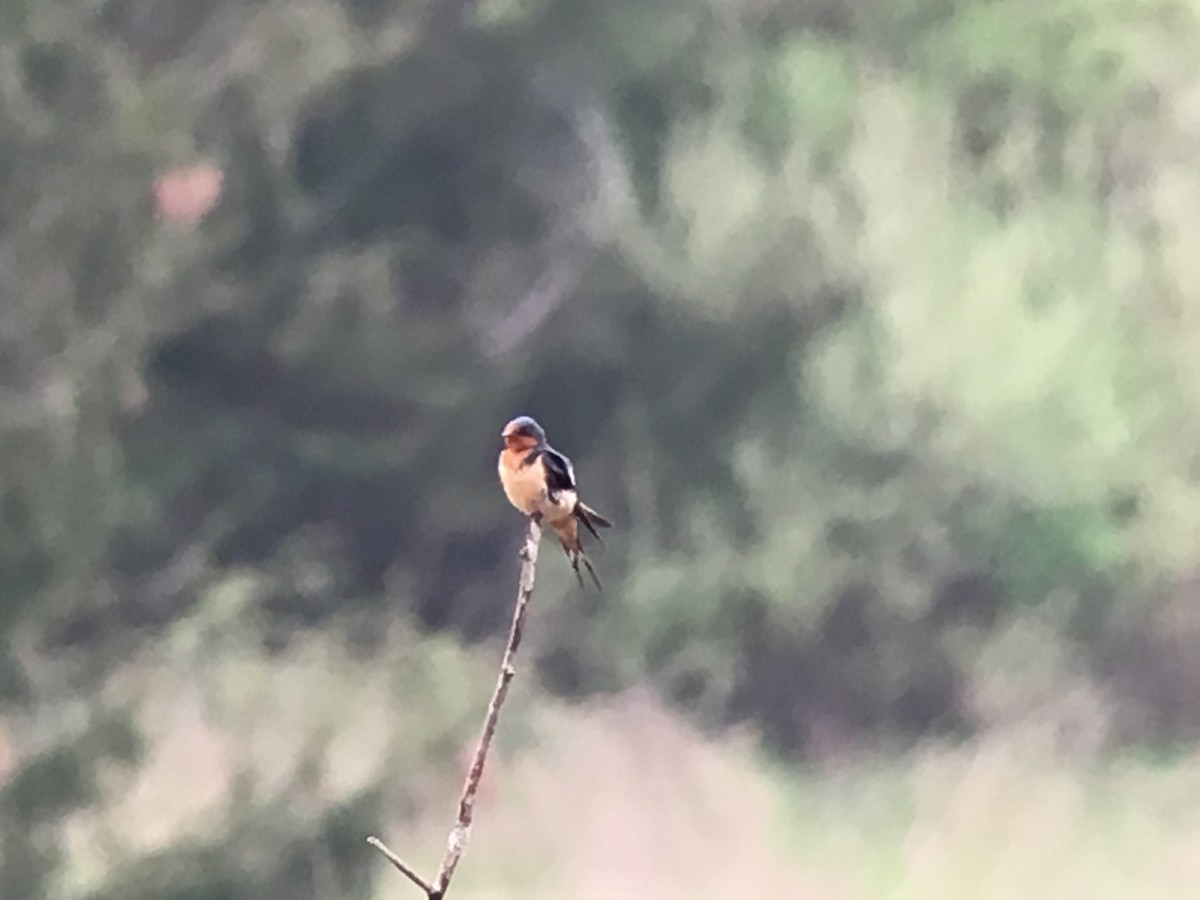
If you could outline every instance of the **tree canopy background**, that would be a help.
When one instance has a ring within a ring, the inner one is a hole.
[[[553,553],[542,561],[522,710],[509,720],[513,760],[544,742],[539,709],[583,718],[598,736],[629,724],[605,705],[644,692],[659,715],[721,743],[743,735],[753,758],[791,786],[823,765],[1035,733],[1046,752],[1084,759],[1170,754],[1200,732],[1200,337],[1199,11],[1184,0],[738,0],[721,4],[670,0],[214,0],[4,0],[0,8],[0,714],[0,894],[6,897],[131,898],[369,897],[396,891],[360,839],[382,822],[403,828],[441,806],[486,695],[494,637],[505,624],[521,526],[494,483],[499,427],[516,413],[534,414],[570,456],[590,499],[620,526],[599,562],[608,592],[581,595]],[[474,890],[520,890],[522,873],[482,865]],[[174,740],[215,771],[169,769]],[[174,790],[136,806],[156,764]],[[842,794],[865,804],[885,788],[858,780]],[[179,799],[204,779],[220,786],[210,803]]]

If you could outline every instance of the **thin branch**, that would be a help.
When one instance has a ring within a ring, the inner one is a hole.
[[[435,889],[389,848],[375,836],[369,836],[367,842],[385,856],[392,865],[419,887],[429,896],[434,896]]]
[[[426,893],[428,900],[442,900],[447,892],[452,878],[468,843],[476,799],[487,757],[495,734],[499,716],[515,672],[514,662],[521,642],[528,605],[533,592],[541,527],[537,521],[530,519],[520,555],[522,562],[518,588],[508,640],[493,693],[470,768],[466,777],[459,801],[457,819],[447,839],[447,850],[434,883],[427,882],[378,838],[372,836],[367,839],[392,865]]]

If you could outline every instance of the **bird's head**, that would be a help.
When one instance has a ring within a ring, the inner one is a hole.
[[[526,449],[544,446],[546,442],[544,430],[533,418],[526,416],[520,416],[510,421],[501,432],[506,447],[517,449]]]

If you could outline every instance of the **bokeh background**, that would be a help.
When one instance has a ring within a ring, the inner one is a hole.
[[[453,894],[467,898],[794,898],[800,900],[1185,897],[1200,880],[1200,5],[1186,0],[2,0],[0,19],[0,892],[4,900],[359,900],[416,895],[363,840],[375,832],[432,875],[492,683],[513,596],[522,524],[495,484],[499,429],[513,414],[533,413],[574,461],[588,499],[619,524],[597,561],[607,592],[580,592],[556,547],[544,548],[525,651]]]

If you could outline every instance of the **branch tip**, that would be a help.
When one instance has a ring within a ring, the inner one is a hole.
[[[434,896],[435,888],[418,874],[394,852],[376,836],[369,836],[366,842],[378,851],[399,871],[420,888],[430,897]]]

